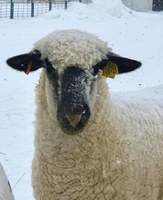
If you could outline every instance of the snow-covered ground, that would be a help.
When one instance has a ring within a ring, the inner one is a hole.
[[[4,167],[11,183],[16,200],[32,200],[31,175],[31,163],[34,149],[33,145],[34,133],[34,122],[35,104],[34,100],[35,86],[37,85],[40,71],[32,73],[28,76],[22,73],[19,73],[9,68],[5,63],[7,58],[18,54],[30,51],[34,42],[45,35],[57,29],[77,28],[91,32],[97,35],[111,46],[114,52],[124,56],[139,60],[143,63],[142,67],[135,72],[118,76],[114,79],[108,79],[108,83],[110,88],[110,92],[115,96],[124,96],[122,92],[124,92],[128,98],[151,98],[155,100],[163,99],[163,12],[156,13],[152,12],[146,13],[139,13],[130,10],[123,5],[120,0],[93,0],[93,4],[85,4],[77,2],[71,3],[67,10],[61,9],[54,10],[49,13],[37,18],[18,19],[14,20],[4,19],[0,19],[0,67],[1,71],[0,76],[0,86],[1,90],[0,97],[0,161]]]

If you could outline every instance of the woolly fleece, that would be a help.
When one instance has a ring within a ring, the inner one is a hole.
[[[0,200],[14,200],[13,194],[12,193],[8,180],[4,170],[0,162]]]
[[[151,106],[150,100],[140,100],[139,102],[132,100],[126,100],[118,98],[114,98],[108,94],[108,88],[105,78],[99,76],[97,79],[97,91],[91,117],[87,125],[82,133],[73,136],[64,134],[58,124],[56,117],[55,102],[52,102],[52,89],[44,69],[43,70],[40,79],[36,97],[37,102],[35,144],[35,153],[33,161],[32,183],[36,200],[137,200],[163,200],[163,107],[157,101],[155,106]],[[37,42],[34,48],[40,50],[43,58],[47,58],[54,64],[56,68],[62,72],[64,67],[77,64],[81,67],[88,71],[92,70],[92,65],[106,57],[107,52],[110,50],[104,42],[91,34],[85,32],[74,30],[64,30],[55,32]]]

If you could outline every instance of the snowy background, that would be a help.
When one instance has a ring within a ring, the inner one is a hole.
[[[93,4],[86,4],[75,2],[69,5],[67,10],[61,9],[54,10],[49,13],[36,18],[17,19],[13,20],[7,19],[0,19],[0,85],[1,90],[0,97],[0,161],[5,169],[12,186],[14,195],[16,200],[33,200],[31,184],[31,165],[34,149],[33,145],[34,133],[35,94],[35,86],[37,85],[40,71],[35,72],[28,75],[10,69],[5,63],[6,59],[12,56],[28,52],[30,51],[35,41],[49,33],[57,29],[78,28],[95,34],[108,43],[115,53],[128,57],[139,60],[143,63],[142,67],[135,72],[118,76],[114,79],[108,79],[108,83],[110,88],[110,93],[114,96],[125,96],[129,98],[136,96],[136,98],[149,98],[157,100],[163,99],[163,12],[156,13],[154,12],[143,13],[131,11],[122,4],[120,0],[93,0]]]

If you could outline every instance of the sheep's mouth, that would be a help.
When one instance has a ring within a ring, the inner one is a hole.
[[[60,127],[65,134],[71,135],[75,135],[81,133],[87,124],[89,120],[90,116],[90,111],[88,110],[82,113],[83,114],[74,115],[70,115],[66,114],[61,110],[63,109],[58,109],[57,116],[57,117]]]

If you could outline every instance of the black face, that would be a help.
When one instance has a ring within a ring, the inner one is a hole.
[[[27,74],[40,68],[45,67],[49,79],[50,87],[52,90],[54,101],[54,105],[56,108],[56,116],[62,130],[66,133],[71,134],[75,134],[81,132],[87,123],[89,119],[90,115],[90,101],[93,102],[95,97],[96,88],[97,76],[99,70],[103,71],[107,70],[105,77],[110,77],[110,75],[120,74],[130,72],[135,70],[141,66],[141,62],[134,60],[122,57],[116,54],[109,52],[106,56],[106,58],[101,60],[92,67],[92,74],[89,74],[89,79],[87,79],[87,75],[84,70],[80,68],[75,66],[66,68],[61,75],[58,75],[57,69],[56,71],[48,60],[42,60],[41,52],[36,49],[28,53],[12,57],[7,60],[7,64],[13,68],[19,71],[23,71]]]
[[[53,84],[54,92],[54,100],[57,101],[57,112],[56,116],[60,126],[64,133],[71,134],[76,134],[81,132],[86,125],[89,119],[90,115],[89,103],[87,95],[87,77],[85,72],[83,69],[76,67],[69,67],[65,69],[63,73],[60,78],[57,74],[57,71],[52,67],[48,67],[48,64],[47,66],[47,73],[51,84]],[[60,82],[59,86],[58,82]],[[60,79],[59,81],[57,80]]]

